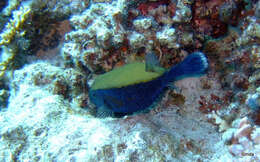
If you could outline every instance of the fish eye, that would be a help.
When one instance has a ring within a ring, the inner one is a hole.
[[[89,97],[90,96],[96,97],[96,93],[89,93]]]

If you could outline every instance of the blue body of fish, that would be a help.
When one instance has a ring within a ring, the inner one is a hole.
[[[91,102],[95,104],[99,108],[105,109],[117,113],[132,113],[138,111],[143,110],[152,105],[155,100],[159,97],[168,86],[170,82],[178,80],[182,78],[204,74],[208,67],[208,63],[207,59],[203,53],[199,52],[194,52],[188,56],[180,63],[174,66],[169,70],[159,77],[153,80],[149,81],[118,88],[102,89],[96,89],[94,90],[90,89],[89,95]]]

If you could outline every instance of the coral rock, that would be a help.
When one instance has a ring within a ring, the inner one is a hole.
[[[252,110],[256,111],[260,110],[260,94],[256,93],[251,95],[249,94],[247,98],[246,103]]]
[[[177,36],[176,30],[173,28],[165,27],[167,28],[165,28],[161,31],[156,33],[156,37],[159,41],[161,45],[165,45],[169,48],[179,48],[179,44],[176,42]]]
[[[136,29],[142,31],[142,30],[146,30],[150,28],[152,25],[152,19],[150,18],[145,18],[141,19],[137,19],[133,21],[133,24]]]
[[[238,139],[242,137],[249,137],[251,132],[252,132],[252,128],[253,129],[251,125],[247,124],[243,125],[241,128],[240,127],[234,135],[234,138]]]
[[[178,0],[177,6],[176,7],[175,16],[172,18],[173,22],[180,23],[190,22],[190,21],[192,17],[192,13],[191,9],[189,5],[185,4],[184,3],[182,0]]]
[[[254,143],[260,145],[260,128],[259,127],[255,129],[251,135],[251,137]]]
[[[241,155],[244,150],[243,146],[239,144],[234,144],[230,146],[229,149],[230,153],[232,153],[232,154],[237,156]]]
[[[142,34],[135,32],[134,31],[131,35],[130,34],[128,38],[129,40],[130,46],[133,48],[137,48],[144,47],[145,38]]]
[[[244,126],[245,125],[251,124],[250,123],[250,122],[248,118],[249,117],[245,117],[241,119],[238,127],[240,128]]]

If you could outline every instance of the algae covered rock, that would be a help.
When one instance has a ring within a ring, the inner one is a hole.
[[[19,85],[24,84],[39,87],[50,92],[51,93],[60,95],[67,99],[71,100],[71,99],[76,97],[84,92],[86,92],[86,80],[85,76],[81,73],[72,69],[67,69],[65,70],[59,67],[54,66],[50,64],[41,62],[42,63],[37,63],[29,65],[31,66],[26,66],[24,69],[15,71],[14,76],[15,76],[12,82],[12,90],[14,93],[19,90]]]

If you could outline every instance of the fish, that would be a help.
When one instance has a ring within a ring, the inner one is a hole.
[[[90,88],[89,93],[89,98],[91,102],[97,107],[97,116],[111,116],[111,114],[132,114],[146,109],[152,105],[163,93],[169,86],[173,82],[187,77],[198,76],[205,74],[209,66],[207,57],[201,52],[194,52],[189,55],[181,62],[168,69],[160,67],[155,59],[153,54],[147,54],[146,63],[138,62],[130,63],[118,68],[116,68],[109,72],[100,75],[96,77],[93,83]],[[149,60],[153,62],[149,63]]]

